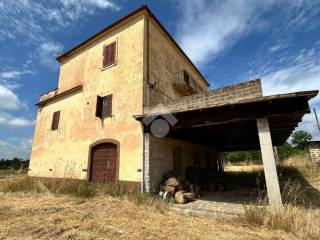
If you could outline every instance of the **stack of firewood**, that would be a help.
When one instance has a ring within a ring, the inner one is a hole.
[[[162,187],[163,191],[160,191],[159,195],[166,201],[169,201],[174,198],[175,201],[180,204],[183,204],[194,201],[196,197],[200,197],[201,191],[201,187],[194,184],[190,184],[189,182],[180,180],[176,177],[171,176],[170,178],[163,182],[163,186]]]

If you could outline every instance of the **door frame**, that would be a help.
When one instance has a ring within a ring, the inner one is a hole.
[[[96,146],[104,143],[108,143],[115,144],[117,148],[116,159],[116,173],[115,182],[116,184],[119,180],[119,171],[120,149],[120,145],[119,141],[112,139],[102,139],[92,143],[89,147],[88,161],[87,170],[87,175],[86,177],[87,181],[90,181],[91,174],[92,156],[92,149]]]

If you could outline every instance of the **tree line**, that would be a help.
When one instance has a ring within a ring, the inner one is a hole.
[[[0,170],[23,170],[28,169],[29,165],[29,160],[25,160],[17,158],[12,158],[14,159],[1,159],[0,162]]]
[[[278,146],[277,148],[279,159],[282,160],[290,157],[296,155],[301,154],[306,152],[307,148],[307,144],[312,138],[312,136],[310,132],[300,130],[293,133],[291,137],[290,141],[288,141],[281,146]],[[259,151],[236,151],[234,152],[230,152],[226,153],[226,157],[227,161],[231,162],[254,161],[258,161],[262,160],[261,152]]]

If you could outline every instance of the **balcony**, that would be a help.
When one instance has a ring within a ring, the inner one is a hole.
[[[181,96],[185,96],[192,95],[198,93],[199,89],[198,85],[195,80],[186,70],[183,70],[176,73],[175,73],[174,77],[173,86],[176,92],[177,91]]]
[[[40,102],[46,101],[47,100],[57,95],[58,93],[58,88],[51,90],[50,91],[45,93],[40,96]]]
[[[79,85],[64,91],[60,92],[58,88],[57,88],[45,93],[40,96],[40,100],[36,105],[36,106],[41,107],[48,103],[52,101],[66,96],[77,92],[80,91],[82,91],[83,87],[83,85]]]

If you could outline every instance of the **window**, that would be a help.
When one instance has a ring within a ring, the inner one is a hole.
[[[96,117],[103,118],[112,116],[112,95],[108,95],[104,97],[98,96],[97,97],[96,113]]]
[[[59,125],[60,113],[60,111],[55,111],[57,112],[54,112],[52,120],[51,130],[57,130]]]
[[[107,67],[111,65],[115,64],[116,60],[116,42],[114,42],[106,46],[104,46],[103,53],[103,68]]]

